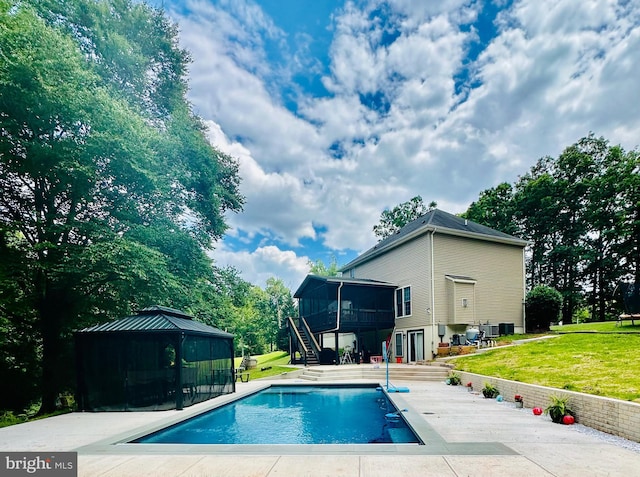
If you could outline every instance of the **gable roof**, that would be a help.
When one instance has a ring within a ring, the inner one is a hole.
[[[457,216],[438,209],[433,209],[415,220],[407,224],[394,234],[384,239],[349,263],[342,267],[340,271],[347,270],[358,264],[365,262],[402,244],[418,236],[430,232],[461,236],[476,239],[524,247],[529,243],[524,240]]]
[[[150,332],[183,331],[202,334],[213,335],[225,338],[233,338],[233,335],[216,328],[194,320],[191,316],[179,310],[156,305],[139,310],[137,315],[132,316],[82,329],[78,333],[109,332]]]

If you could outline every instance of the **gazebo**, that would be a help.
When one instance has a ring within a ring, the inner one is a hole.
[[[233,335],[197,321],[181,311],[160,306],[152,306],[139,311],[137,315],[83,329],[75,333],[77,377],[77,403],[80,410],[92,411],[162,410],[179,409],[224,394],[235,392]]]

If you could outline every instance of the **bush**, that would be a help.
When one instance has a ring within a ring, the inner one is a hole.
[[[551,420],[555,423],[562,423],[564,415],[569,415],[575,417],[574,413],[568,406],[569,396],[557,396],[553,395],[549,397],[551,402],[544,412],[550,416]]]
[[[487,382],[486,381],[482,390],[483,396],[486,398],[495,398],[499,395],[499,391],[496,387],[491,384]]]
[[[557,321],[562,304],[562,297],[560,293],[553,288],[547,286],[539,285],[534,288],[527,294],[526,301],[526,332],[544,332],[549,331],[551,322]]]

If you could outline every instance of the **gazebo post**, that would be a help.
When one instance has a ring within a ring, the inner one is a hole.
[[[176,410],[183,410],[183,376],[182,369],[183,351],[184,333],[177,334],[176,358],[175,362],[176,370]]]

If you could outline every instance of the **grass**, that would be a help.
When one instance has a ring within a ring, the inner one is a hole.
[[[17,415],[11,411],[3,411],[0,415],[0,428],[31,421],[42,419],[72,412],[71,408],[60,409],[48,414],[42,414],[40,415],[36,414],[37,408],[40,406],[38,405],[29,410],[28,413],[20,414]]]
[[[262,355],[254,356],[251,357],[257,359],[257,367],[248,370],[250,380],[259,379],[282,374],[282,373],[296,370],[297,368],[290,366],[288,366],[290,358],[287,352],[283,351],[277,351]],[[234,364],[236,368],[240,365],[242,358],[235,358]]]
[[[552,326],[551,330],[557,333],[593,332],[602,333],[640,333],[640,320],[636,320],[633,326],[630,321],[623,321],[620,326],[617,326],[615,321],[597,322],[590,323],[572,324],[560,326]]]
[[[580,325],[569,325],[553,331],[563,333],[553,338],[525,343],[514,346],[499,348],[482,353],[458,357],[453,362],[457,370],[465,371],[517,381],[637,402],[640,402],[640,371],[636,365],[640,360],[640,326],[631,327],[631,325],[616,328],[614,323],[591,323]]]
[[[498,346],[502,346],[511,344],[515,341],[524,339],[528,339],[540,337],[545,335],[545,333],[541,333],[537,334],[518,334],[501,336],[496,339],[496,343]]]

